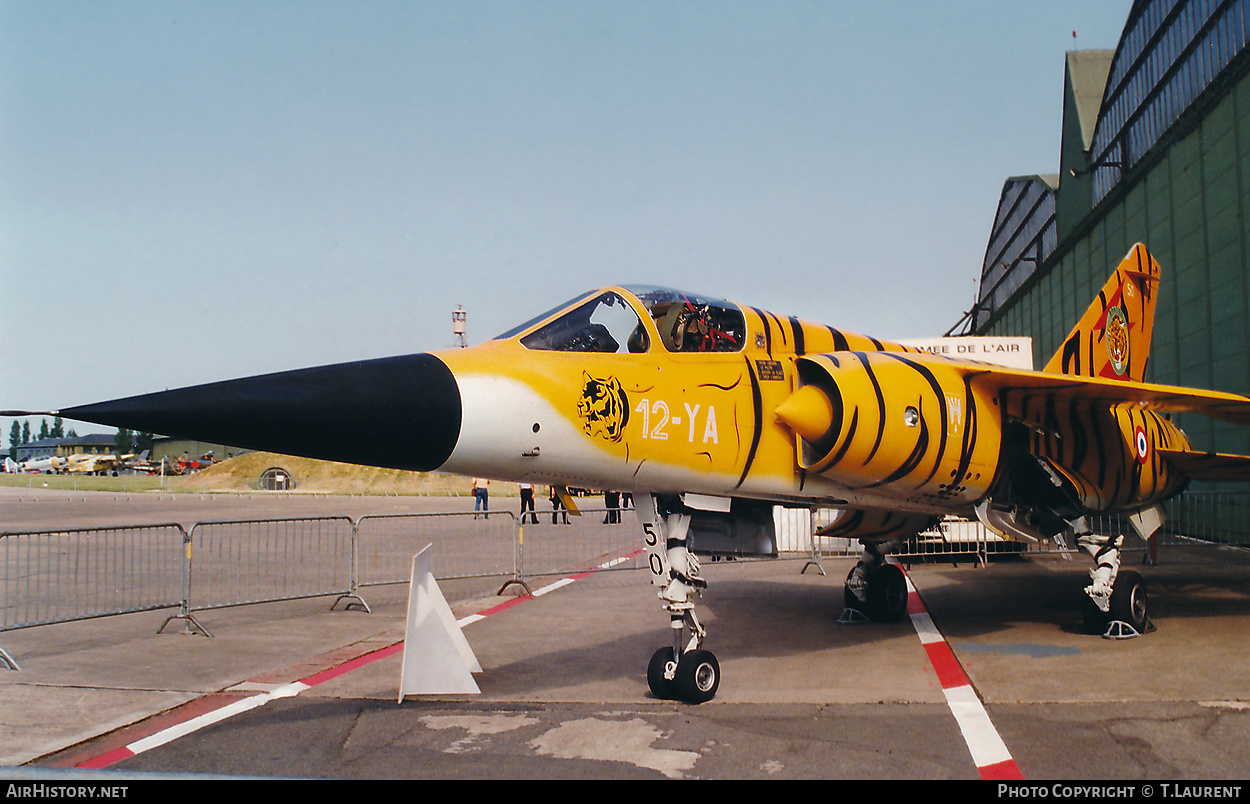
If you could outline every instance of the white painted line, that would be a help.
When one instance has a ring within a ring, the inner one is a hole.
[[[533,592],[533,597],[539,597],[556,590],[574,583],[575,579],[571,578],[566,578],[541,588]]]
[[[934,624],[930,616],[926,613],[917,613],[910,616],[913,624],[922,643],[927,644],[946,641]]]
[[[942,685],[944,696],[960,730],[974,763],[983,779],[1024,779],[1018,767],[989,717],[980,699],[953,652],[927,612],[917,591],[908,577],[907,584],[909,592],[908,609],[913,626]]]
[[[976,693],[969,684],[944,690],[944,694],[960,728],[975,763],[979,768],[1012,760],[1011,754],[990,720]]]

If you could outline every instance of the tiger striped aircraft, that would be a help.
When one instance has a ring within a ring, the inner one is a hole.
[[[1083,606],[1091,624],[1126,623],[1140,631],[1147,625],[1146,592],[1139,572],[1119,569],[1120,539],[1091,532],[1087,517],[1123,512],[1144,539],[1163,525],[1161,502],[1193,480],[1250,479],[1250,458],[1194,451],[1168,414],[1185,410],[1243,424],[1250,422],[1250,397],[1144,382],[1161,268],[1140,244],[1127,254],[1053,358],[1041,372],[955,359],[715,299],[658,287],[622,286],[589,292],[473,348],[349,363],[221,382],[60,410],[65,418],[321,459],[513,481],[633,492],[656,587],[672,628],[672,644],[657,650],[646,672],[656,696],[700,703],[715,696],[721,673],[694,607],[703,582],[696,554],[776,554],[770,506],[836,507],[843,513],[825,533],[860,540],[864,552],[844,584],[847,607],[886,622],[905,613],[905,577],[883,558],[893,546],[951,514],[975,518],[1007,539],[1032,541],[1070,532],[1095,561]],[[353,441],[325,438],[325,433],[360,432]]]

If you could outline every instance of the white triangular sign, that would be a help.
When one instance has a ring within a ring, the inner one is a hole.
[[[399,694],[399,703],[408,695],[431,694],[481,694],[470,672],[481,672],[480,665],[457,623],[430,570],[430,544],[413,557],[410,581],[410,590]]]

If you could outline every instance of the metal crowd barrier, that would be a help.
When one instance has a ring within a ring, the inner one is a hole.
[[[978,522],[949,517],[936,526],[900,543],[890,554],[905,561],[937,557],[961,558],[982,563],[994,552],[1020,549],[1016,543],[1007,542],[991,532]],[[774,523],[777,534],[779,551],[817,562],[822,558],[857,558],[864,549],[856,538],[817,536],[821,528],[834,522],[841,512],[836,509],[790,509],[778,507],[774,511]]]
[[[436,513],[362,516],[357,523],[355,567],[353,577],[353,589],[408,582],[413,554],[427,544],[433,545],[431,570],[437,579],[512,576],[523,571],[516,558],[516,518],[510,511],[495,511],[488,514],[458,513]]]
[[[527,577],[545,576],[597,569],[601,570],[642,569],[648,566],[642,552],[642,535],[633,509],[583,509],[577,514],[547,510],[525,515],[518,523],[518,562]]]
[[[184,594],[180,604],[180,613],[167,619],[161,630],[173,619],[183,619],[190,629],[208,633],[194,617],[194,611],[337,594],[341,597],[354,595],[351,558],[355,540],[355,523],[345,517],[305,518],[203,522],[193,526],[187,541]]]
[[[169,525],[57,530],[0,534],[0,564],[3,568],[4,599],[0,602],[0,632],[17,628],[172,607],[180,603],[184,585],[184,545],[188,537],[180,525]]]
[[[440,580],[495,577],[524,586],[527,578],[594,569],[628,569],[646,566],[634,555],[641,540],[631,511],[590,509],[564,515],[553,525],[550,510],[520,521],[514,512],[369,515],[358,518],[327,517],[197,522],[188,532],[178,524],[0,533],[0,632],[43,625],[162,609],[175,609],[158,630],[179,619],[189,631],[212,636],[195,618],[197,612],[227,607],[326,596],[368,610],[363,594],[368,587],[409,583],[412,556],[428,543],[434,546],[433,572]],[[0,663],[17,665],[0,649]]]
[[[0,598],[0,631],[180,606],[188,580],[184,551],[189,539],[180,524],[159,525],[89,529],[69,529],[0,534],[0,565],[3,569],[3,594]],[[0,648],[0,663],[17,670],[17,663]]]
[[[1189,491],[1168,501],[1165,505],[1169,520],[1168,534],[1171,539],[1233,545],[1250,545],[1250,492]]]

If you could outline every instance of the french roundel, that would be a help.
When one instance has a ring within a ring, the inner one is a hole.
[[[1149,444],[1145,428],[1141,426],[1137,426],[1135,430],[1135,442],[1136,456],[1140,463],[1144,464],[1148,461],[1149,455]]]

